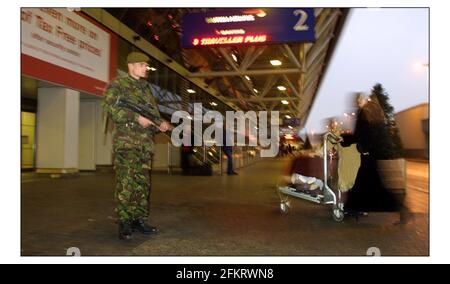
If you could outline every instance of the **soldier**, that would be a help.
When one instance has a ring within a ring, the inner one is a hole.
[[[115,126],[113,134],[114,167],[116,174],[116,185],[115,196],[117,203],[116,211],[119,221],[119,239],[131,240],[133,230],[146,234],[157,233],[157,228],[147,224],[151,187],[151,167],[154,150],[154,136],[157,131],[166,132],[171,125],[162,120],[148,82],[143,78],[147,77],[149,57],[139,52],[132,52],[127,56],[128,72],[127,76],[113,80],[108,87],[105,94],[103,104],[104,109],[114,122]],[[126,108],[118,107],[115,103],[119,97],[138,103],[146,102],[158,121],[152,121]]]

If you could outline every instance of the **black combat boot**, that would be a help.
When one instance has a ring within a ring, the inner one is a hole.
[[[149,225],[141,218],[137,218],[139,219],[134,219],[131,226],[133,231],[138,231],[144,234],[148,234],[157,233],[158,231],[159,230],[155,227]]]
[[[129,221],[119,221],[119,239],[128,241],[132,239],[132,235],[131,222]]]

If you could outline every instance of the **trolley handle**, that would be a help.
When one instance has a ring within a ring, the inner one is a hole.
[[[328,152],[327,141],[329,141],[333,144],[335,145],[339,143],[343,140],[342,137],[339,136],[331,132],[327,132],[324,136],[323,153],[323,165],[324,181],[325,187],[328,187]]]
[[[324,136],[324,144],[328,141],[332,143],[333,144],[338,144],[343,141],[343,138],[340,136],[339,136],[332,132],[327,132]]]

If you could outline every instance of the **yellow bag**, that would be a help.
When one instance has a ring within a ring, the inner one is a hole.
[[[351,146],[347,147],[338,146],[339,157],[338,170],[338,174],[339,180],[338,184],[341,191],[345,192],[352,188],[355,182],[358,170],[360,166],[360,154],[356,148],[356,144],[352,144]]]

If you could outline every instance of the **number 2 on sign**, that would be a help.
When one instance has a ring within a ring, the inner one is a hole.
[[[299,9],[300,10],[296,10],[292,13],[296,16],[300,16],[300,18],[293,28],[296,31],[305,31],[309,30],[309,28],[305,23],[308,17],[307,13],[303,10]]]

